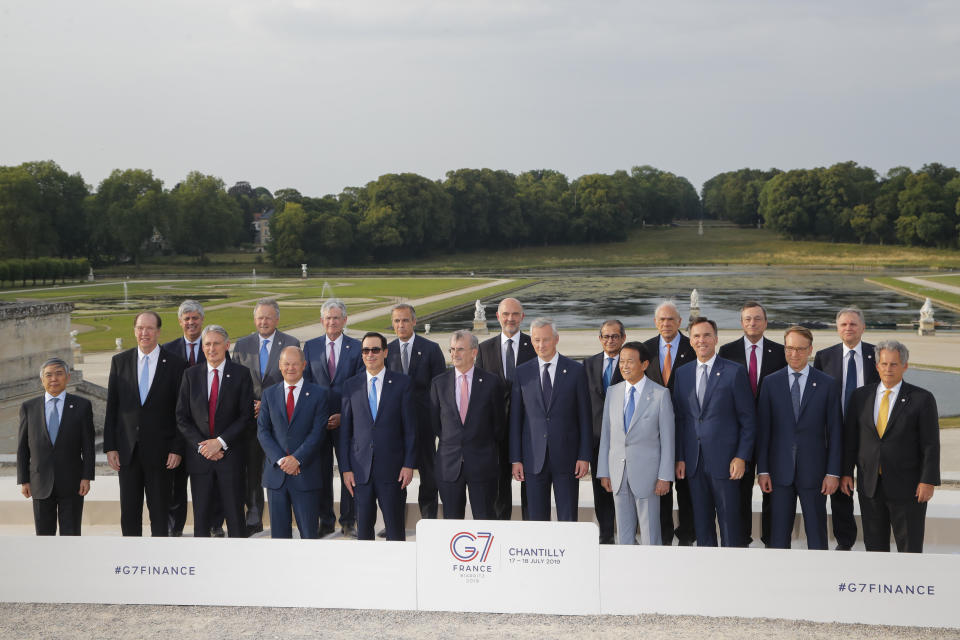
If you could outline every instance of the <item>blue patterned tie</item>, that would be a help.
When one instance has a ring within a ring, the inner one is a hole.
[[[59,414],[57,409],[59,398],[55,397],[51,399],[51,408],[47,416],[47,429],[52,443],[55,443],[58,433],[60,421]]]
[[[144,404],[148,394],[150,385],[149,376],[149,357],[143,357],[143,365],[139,382],[139,391],[142,406]]]
[[[636,388],[631,385],[624,413],[624,432],[627,433],[635,411],[635,400]]]
[[[801,373],[797,372],[793,372],[794,380],[790,390],[794,416],[797,421],[799,418],[801,399],[801,393],[799,383]]]
[[[858,377],[858,370],[855,358],[855,351],[851,350],[849,355],[846,379],[843,392],[843,412],[845,413],[853,392],[857,387]]]
[[[270,340],[263,340],[261,346],[259,355],[259,359],[261,379],[262,380],[265,374],[269,357],[269,351],[268,347]]]
[[[605,392],[610,385],[612,378],[613,363],[614,359],[611,357],[607,357],[607,363],[605,369],[603,373],[603,386]]]
[[[377,414],[377,391],[376,387],[377,377],[372,377],[370,383],[370,390],[368,396],[368,398],[371,414],[375,421]]]

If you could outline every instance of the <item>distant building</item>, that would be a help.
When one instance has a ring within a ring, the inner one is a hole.
[[[271,239],[270,228],[270,221],[275,211],[272,207],[271,209],[265,211],[253,214],[254,243],[257,248],[262,250]]]

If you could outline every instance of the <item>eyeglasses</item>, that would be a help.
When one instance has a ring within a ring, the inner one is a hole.
[[[600,339],[604,341],[609,341],[618,340],[622,338],[621,334],[601,334]]]
[[[809,350],[810,346],[803,347],[799,347],[785,346],[784,348],[785,352],[794,353],[803,353]]]
[[[382,347],[365,347],[360,350],[363,355],[372,354],[379,354],[383,350]]]
[[[452,347],[450,348],[449,349],[449,353],[453,354],[457,353],[461,353],[469,350],[467,348],[459,347],[456,348]]]

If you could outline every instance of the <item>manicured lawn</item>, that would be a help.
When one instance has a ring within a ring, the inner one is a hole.
[[[872,277],[868,281],[911,292],[919,296],[930,297],[932,301],[940,301],[952,305],[960,305],[960,295],[942,290],[906,282],[893,277]]]

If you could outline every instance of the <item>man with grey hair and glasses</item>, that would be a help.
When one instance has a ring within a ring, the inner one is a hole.
[[[70,379],[69,366],[61,358],[51,358],[40,367],[40,379],[45,393],[21,404],[17,456],[17,481],[25,498],[32,498],[36,535],[56,535],[58,523],[61,535],[80,535],[84,496],[88,494],[95,472],[94,458],[95,442],[91,403],[82,397],[65,392]]]

